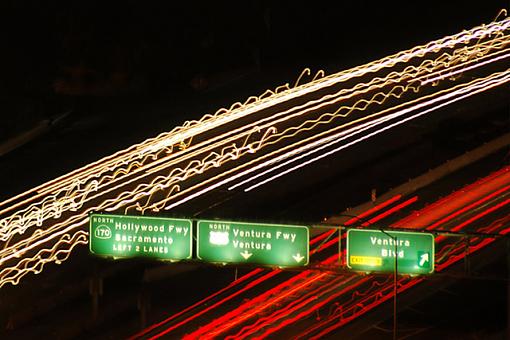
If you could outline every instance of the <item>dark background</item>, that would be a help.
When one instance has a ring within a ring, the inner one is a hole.
[[[1,103],[0,141],[13,137],[40,121],[70,110],[76,112],[89,102],[106,97],[149,103],[155,98],[176,98],[187,100],[197,94],[225,83],[246,72],[259,71],[275,75],[274,84],[280,84],[287,80],[276,77],[288,73],[295,78],[303,67],[324,68],[336,71],[360,64],[406,48],[493,20],[501,8],[508,7],[508,0],[474,1],[408,1],[396,2],[360,0],[356,1],[208,1],[43,1],[9,0],[0,5],[1,25],[0,89]],[[124,117],[138,114],[126,113]]]
[[[7,198],[95,160],[193,119],[287,82],[293,83],[303,68],[325,69],[329,74],[355,66],[494,20],[500,9],[510,7],[509,0],[471,1],[403,1],[399,2],[367,1],[121,1],[39,1],[9,0],[0,3],[0,145],[45,121],[70,114],[44,134],[0,157],[0,199]],[[380,193],[498,135],[503,130],[508,131],[508,107],[499,91],[493,102],[477,99],[447,110],[457,116],[449,120],[398,129],[372,143],[389,150],[372,156],[361,146],[331,165],[314,168],[319,172],[327,173],[329,168],[357,179],[346,188],[334,176],[321,178],[321,186],[309,197],[293,194],[292,179],[284,179],[277,188],[256,193],[240,203],[256,202],[258,208],[244,214],[257,217],[291,216],[295,220],[303,216],[322,213],[317,206],[331,196],[325,215],[368,200],[372,183],[359,179],[370,178]],[[459,329],[469,324],[466,314],[477,319],[487,291],[494,290],[494,284],[483,282],[486,286],[467,287],[459,300],[478,290],[481,296],[462,312],[457,311]],[[31,276],[26,282],[2,293],[30,297],[29,292],[42,295],[37,302],[49,297],[34,288],[36,282],[50,286],[54,283],[46,277]],[[498,281],[498,300],[501,305],[485,316],[503,326],[506,321],[492,318],[506,307],[506,281]],[[79,296],[84,302],[75,308],[89,311],[86,272],[75,278],[84,287]],[[217,268],[210,268],[202,274],[218,286],[225,285]],[[241,217],[219,208],[208,212],[209,216]],[[73,284],[74,276],[53,265],[53,271]],[[484,135],[488,117],[502,124]],[[457,119],[469,109],[478,112],[475,120]],[[137,329],[136,303],[132,302],[132,328]],[[189,295],[179,296],[182,307],[189,305]],[[410,143],[428,157],[405,148]],[[78,256],[67,264],[68,270],[81,260]],[[491,169],[502,162],[501,157],[486,166]],[[55,290],[66,285],[58,279],[54,284]],[[115,273],[114,283],[123,282],[123,277]],[[316,183],[301,183],[299,190]],[[59,315],[67,314],[66,308],[59,308]],[[134,287],[130,294],[136,298],[138,291]],[[87,250],[83,247],[81,255],[87,258]],[[345,169],[334,165],[344,161]],[[168,315],[166,301],[160,301]],[[82,267],[90,267],[88,262],[82,261]],[[393,171],[400,163],[403,170]],[[285,192],[279,196],[270,190]],[[441,298],[438,306],[449,300]],[[109,295],[110,300],[122,298]],[[166,286],[170,280],[160,282]]]

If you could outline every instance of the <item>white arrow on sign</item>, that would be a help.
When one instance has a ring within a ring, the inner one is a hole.
[[[419,266],[422,267],[426,263],[424,262],[429,262],[429,254],[427,253],[420,255]]]
[[[245,249],[245,251],[240,253],[241,256],[246,260],[253,255],[250,253],[248,253]]]
[[[298,263],[302,261],[305,257],[300,255],[299,251],[297,254],[292,256],[295,260]]]

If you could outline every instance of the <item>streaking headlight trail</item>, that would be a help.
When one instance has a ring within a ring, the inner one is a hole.
[[[219,187],[249,191],[302,167],[418,117],[422,117],[456,102],[510,82],[510,71],[507,67],[510,56],[510,19],[506,18],[453,35],[347,70],[326,76],[321,70],[307,82],[299,84],[312,74],[306,69],[293,86],[287,84],[221,110],[180,126],[13,197],[0,203],[0,287],[7,283],[17,284],[22,277],[30,272],[39,273],[47,263],[59,263],[67,259],[74,248],[87,242],[85,226],[89,212],[138,212],[170,210]]]

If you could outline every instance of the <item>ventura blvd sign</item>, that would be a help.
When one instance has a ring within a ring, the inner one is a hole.
[[[407,274],[429,274],[434,272],[434,235],[429,233],[386,231],[374,230],[351,229],[347,233],[347,266],[353,270],[362,271],[393,272],[395,268],[395,257],[397,257],[397,267],[398,273]]]
[[[222,221],[212,221],[199,220],[197,228],[197,257],[204,261],[220,263],[248,263],[281,266],[303,266],[308,264],[309,258],[309,232],[308,227],[271,224],[246,223]]]
[[[127,216],[100,214],[90,214],[90,220],[89,243],[90,251],[97,255],[119,258],[132,257],[148,257],[169,260],[177,260],[188,259],[192,257],[192,220],[149,217],[143,216]]]

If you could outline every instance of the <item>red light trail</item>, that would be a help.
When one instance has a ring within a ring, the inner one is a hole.
[[[284,282],[261,295],[261,298],[244,303],[230,312],[202,326],[192,333],[188,334],[186,338],[210,338],[220,336],[234,338],[264,338],[312,315],[331,303],[336,307],[335,311],[304,331],[298,338],[320,338],[388,300],[392,297],[392,284],[390,276],[361,276],[350,273],[338,275],[326,272],[319,273],[306,271],[297,275],[288,282]],[[510,192],[510,167],[506,167],[460,190],[402,219],[394,225],[402,226],[402,220],[414,227],[413,219],[426,219],[432,222],[427,229],[463,230],[472,224],[508,206],[510,199],[504,199]],[[466,256],[465,244],[450,244],[447,237],[439,236],[435,239],[438,246],[436,271],[443,271]],[[506,234],[510,229],[508,225],[510,219],[507,215],[487,227],[477,228],[481,232]],[[472,253],[493,242],[493,238],[475,238],[470,239],[468,253]],[[404,291],[423,281],[421,277],[411,278],[404,276],[399,279],[399,293]],[[390,206],[398,201],[395,197],[370,210],[375,212]],[[304,277],[307,281],[298,283],[302,289],[294,289],[288,294],[288,286],[297,287],[296,281]],[[322,264],[332,264],[339,259],[337,254],[325,260]],[[334,247],[338,241],[336,237],[320,248]],[[370,220],[378,221],[388,214],[384,211]],[[318,282],[327,277],[332,286]],[[388,209],[399,207],[405,207],[409,205],[400,203]],[[164,331],[151,337],[155,339],[168,332]],[[352,218],[349,223],[361,222],[359,218]],[[327,239],[332,232],[326,232],[322,238]],[[275,309],[275,302],[281,302],[280,307]],[[339,304],[333,304],[338,299],[345,302]],[[449,209],[437,209],[448,205]],[[450,225],[459,219],[463,221]],[[346,296],[351,296],[348,300],[344,301]],[[410,201],[415,202],[414,196]]]
[[[157,212],[174,209],[219,188],[251,190],[322,158],[338,152],[409,121],[424,116],[456,102],[510,82],[510,71],[504,63],[510,54],[510,19],[506,18],[430,42],[375,61],[327,76],[320,72],[308,82],[291,87],[287,84],[212,114],[204,115],[200,120],[188,122],[167,132],[97,161],[0,203],[0,287],[9,283],[15,285],[28,273],[38,274],[50,263],[58,264],[68,259],[75,248],[88,243],[86,226],[90,212]]]

